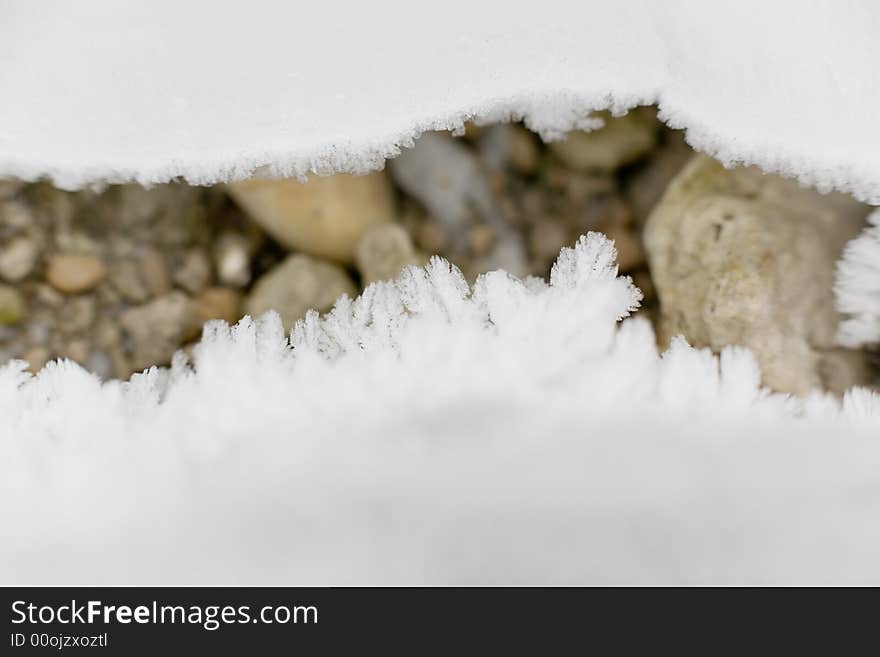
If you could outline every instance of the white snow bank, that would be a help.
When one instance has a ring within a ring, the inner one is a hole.
[[[609,107],[621,111],[640,103],[659,102],[665,121],[686,129],[690,144],[728,163],[752,163],[816,186],[846,191],[867,202],[880,204],[880,124],[876,119],[880,90],[874,66],[880,59],[880,9],[873,1],[667,1],[499,0],[436,3],[407,0],[360,2],[352,0],[223,2],[160,0],[139,3],[3,0],[0,15],[0,176],[51,177],[59,186],[74,188],[96,181],[156,183],[180,176],[195,184],[242,178],[256,170],[284,176],[377,168],[424,130],[459,127],[467,117],[493,119],[519,117],[550,139],[580,124],[588,110]]]
[[[880,582],[880,440],[880,396],[855,389],[839,404],[827,396],[798,400],[760,390],[757,366],[746,351],[728,348],[719,359],[679,342],[660,358],[648,321],[625,317],[641,297],[628,278],[617,278],[612,243],[594,233],[561,254],[549,285],[534,279],[521,282],[499,271],[482,276],[471,293],[460,274],[441,259],[405,272],[395,284],[373,284],[355,302],[343,298],[325,319],[312,314],[296,328],[289,346],[276,316],[211,325],[191,367],[179,359],[170,371],[153,369],[127,383],[101,382],[70,361],[50,365],[32,378],[18,361],[0,370],[0,582],[12,583],[199,583],[328,584],[359,583]]]

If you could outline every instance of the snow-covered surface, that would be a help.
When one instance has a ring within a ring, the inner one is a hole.
[[[690,144],[727,162],[745,162],[798,177],[806,183],[848,191],[867,202],[880,203],[880,124],[876,119],[880,88],[874,65],[880,58],[880,9],[875,2],[825,1],[552,0],[541,3],[519,0],[423,2],[418,0],[220,1],[153,0],[149,2],[1,0],[0,21],[0,174],[34,178],[47,175],[66,188],[97,181],[161,182],[179,176],[198,184],[245,177],[255,170],[283,175],[376,168],[425,129],[456,128],[468,117],[491,119],[519,116],[549,139],[580,124],[589,109],[659,102],[664,120],[686,129]]]
[[[835,286],[835,292],[838,310],[846,316],[840,324],[838,332],[838,343],[848,347],[876,346],[880,341],[880,210],[876,210],[868,218],[868,225],[859,236],[849,242],[838,265]]]
[[[190,366],[183,362],[120,382],[102,383],[71,362],[51,364],[33,378],[16,362],[0,368],[0,582],[5,583],[620,583],[729,582],[880,583],[880,440],[880,398],[856,389],[840,402],[820,395],[802,401],[762,391],[751,355],[732,348],[717,358],[679,342],[661,358],[646,320],[624,317],[638,296],[628,281],[615,278],[608,244],[596,235],[564,255],[551,286],[490,273],[469,293],[462,279],[439,260],[393,285],[373,285],[356,303],[342,302],[328,319],[308,318],[288,344],[276,317],[212,327]],[[214,182],[260,173],[284,175],[376,168],[425,129],[456,128],[468,117],[492,120],[520,117],[549,139],[581,124],[588,110],[658,102],[667,123],[686,128],[690,144],[729,163],[746,162],[880,203],[880,85],[873,69],[880,56],[877,4],[866,2],[479,2],[171,2],[1,0],[0,16],[0,176],[49,177],[64,187],[124,180]]]
[[[180,361],[169,371],[152,370],[128,383],[101,383],[73,363],[54,364],[32,378],[17,363],[0,370],[0,527],[0,582],[10,583],[471,583],[880,582],[880,476],[880,397],[855,389],[839,404],[827,396],[797,400],[759,390],[759,372],[748,352],[731,348],[718,358],[678,342],[661,359],[648,321],[637,317],[620,322],[641,296],[627,278],[617,278],[612,243],[595,233],[561,254],[549,285],[496,272],[481,277],[471,293],[461,276],[441,260],[407,272],[394,284],[374,284],[355,302],[344,299],[326,319],[312,315],[295,329],[290,347],[275,315],[229,328],[217,322],[197,351],[194,369]]]

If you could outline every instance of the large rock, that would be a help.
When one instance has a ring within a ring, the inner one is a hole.
[[[383,172],[376,172],[362,176],[340,174],[326,177],[313,177],[304,184],[292,179],[276,180],[253,179],[232,183],[228,187],[230,194],[246,213],[280,243],[291,249],[347,263],[352,262],[356,246],[367,228],[391,220],[394,216],[392,190]]]
[[[780,177],[765,175],[755,168],[728,170],[706,156],[697,156],[680,173],[649,217],[645,230],[645,244],[661,306],[661,342],[667,342],[672,335],[683,334],[690,343],[717,351],[730,344],[751,348],[761,366],[764,384],[776,390],[800,394],[821,388],[839,391],[865,381],[866,367],[861,354],[835,348],[833,339],[839,318],[834,308],[832,290],[834,266],[846,241],[859,232],[868,208],[840,194],[821,195]]]
[[[274,310],[278,312],[286,329],[291,329],[298,319],[304,317],[307,311],[312,308],[322,312],[330,309],[338,297],[345,293],[354,298],[357,291],[351,279],[343,268],[333,263],[321,260],[302,254],[296,254],[290,256],[259,279],[246,300],[244,309],[246,313],[252,316],[258,316],[269,310]]]

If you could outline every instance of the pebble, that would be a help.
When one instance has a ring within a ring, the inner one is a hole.
[[[22,181],[11,179],[0,179],[0,201],[10,200],[16,197],[26,184]]]
[[[371,228],[365,233],[357,247],[356,256],[356,265],[361,275],[363,284],[367,285],[375,281],[394,280],[405,266],[420,264],[409,234],[400,226],[396,224],[386,224]]]
[[[512,169],[523,175],[531,175],[536,173],[540,160],[540,154],[535,135],[520,125],[512,125],[510,130],[509,155],[508,161]]]
[[[369,227],[394,220],[395,214],[392,191],[384,172],[375,172],[363,176],[341,175],[312,177],[305,184],[292,179],[278,180],[254,179],[228,184],[229,193],[250,218],[263,227],[270,235],[287,248],[345,263],[351,263],[359,240]]]
[[[103,262],[96,256],[71,254],[56,255],[50,259],[46,274],[46,279],[55,289],[68,294],[77,294],[93,289],[106,275],[107,269]]]
[[[28,349],[21,356],[22,360],[25,360],[29,365],[28,370],[32,373],[36,373],[49,361],[51,354],[47,348],[40,346]]]
[[[617,228],[628,227],[633,223],[633,214],[629,204],[617,195],[606,195],[595,198],[588,203],[578,217],[578,229],[582,232],[593,230],[604,231],[613,227]]]
[[[120,324],[131,345],[130,364],[135,371],[142,370],[153,365],[169,364],[171,358],[180,345],[198,334],[199,324],[197,311],[195,305],[183,292],[173,291],[157,298],[146,304],[128,310],[120,317]]]
[[[59,329],[68,334],[81,332],[90,328],[94,321],[96,316],[97,306],[95,298],[87,295],[70,298],[66,301],[57,315],[57,320]]]
[[[0,325],[14,325],[19,323],[25,318],[26,312],[26,304],[21,294],[16,288],[5,285],[0,285]]]
[[[139,263],[140,276],[150,297],[159,296],[171,291],[172,287],[171,277],[169,273],[166,265],[164,256],[155,247],[149,246],[142,251]]]
[[[39,255],[37,244],[31,238],[24,236],[12,238],[0,251],[0,278],[8,282],[18,282],[27,277],[33,270]]]
[[[660,303],[662,344],[675,334],[682,334],[691,344],[718,352],[728,344],[750,347],[761,367],[764,384],[775,390],[802,395],[823,387],[838,391],[866,381],[865,355],[835,348],[834,338],[839,317],[835,310],[832,290],[835,267],[845,242],[860,231],[867,207],[839,194],[824,195],[799,187],[797,183],[750,168],[729,169],[705,156],[696,156],[675,179],[647,221],[644,239]]]
[[[389,162],[389,169],[394,180],[404,191],[421,202],[432,219],[442,225],[450,237],[450,249],[456,253],[464,253],[467,248],[467,226],[476,223],[499,224],[501,219],[493,200],[488,178],[480,165],[477,155],[460,141],[442,133],[426,133],[416,141],[413,148],[403,150],[399,156]]]
[[[242,316],[242,294],[237,290],[221,287],[210,287],[201,292],[195,299],[195,304],[199,324],[203,324],[208,321],[217,319],[225,321],[231,325],[236,323]]]
[[[88,340],[82,339],[77,339],[69,342],[62,350],[60,355],[64,358],[67,358],[83,365],[87,363],[91,350],[91,345]]]
[[[617,252],[617,261],[619,273],[627,273],[645,264],[646,258],[641,238],[636,232],[618,224],[611,227],[605,231],[606,236],[610,239],[614,241]]]
[[[495,232],[491,227],[484,224],[480,224],[468,228],[468,242],[471,253],[475,256],[480,257],[487,255],[491,251],[495,241]]]
[[[418,224],[415,235],[416,242],[420,249],[431,255],[441,254],[448,248],[450,241],[448,233],[441,225],[436,222],[428,220]]]
[[[212,275],[212,267],[210,259],[202,248],[194,248],[187,251],[180,266],[174,271],[173,278],[174,283],[191,294],[197,294],[210,284]]]
[[[500,170],[508,167],[523,175],[531,175],[537,171],[540,155],[534,135],[520,125],[512,124],[500,124],[486,128],[479,137],[478,146],[481,157],[488,168],[494,170]]]
[[[31,228],[33,222],[33,215],[28,206],[23,202],[19,200],[11,200],[0,202],[0,225],[19,230]]]
[[[611,172],[623,166],[634,162],[647,155],[656,146],[658,123],[652,113],[635,109],[620,117],[611,117],[606,111],[595,115],[605,122],[603,127],[589,132],[575,131],[567,134],[565,140],[549,144],[550,148],[567,166],[580,171],[600,171]]]
[[[123,260],[115,263],[111,266],[109,278],[113,286],[123,298],[129,301],[137,303],[142,303],[149,299],[151,295],[144,282],[141,275],[141,269],[136,261],[128,260]]]
[[[532,226],[529,233],[529,247],[533,256],[546,263],[555,261],[562,247],[569,245],[572,236],[568,227],[562,220],[550,218],[539,221]]]
[[[214,251],[214,260],[218,281],[223,285],[238,288],[244,288],[251,280],[250,247],[248,240],[238,232],[226,231],[219,236]]]
[[[340,265],[303,254],[295,254],[289,256],[281,263],[258,279],[245,302],[244,311],[253,317],[258,317],[270,309],[278,312],[286,329],[290,330],[298,319],[302,318],[310,308],[323,312],[330,309],[338,297],[346,293],[352,298],[358,293],[355,285],[345,270]]]

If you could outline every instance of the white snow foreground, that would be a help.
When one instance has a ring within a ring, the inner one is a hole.
[[[868,225],[859,236],[848,243],[842,257],[837,266],[835,289],[837,309],[848,318],[841,321],[838,331],[837,341],[844,346],[855,348],[880,344],[880,210],[875,210],[868,218]]]
[[[153,0],[141,3],[5,0],[0,6],[0,89],[7,102],[0,103],[0,176],[49,177],[58,185],[73,189],[94,182],[162,182],[178,177],[201,184],[248,177],[253,171],[283,176],[376,169],[425,130],[460,128],[468,117],[488,121],[520,117],[546,138],[559,138],[566,129],[592,126],[585,118],[589,110],[611,108],[619,113],[635,105],[658,102],[663,120],[686,131],[692,146],[727,163],[755,164],[825,190],[835,188],[880,205],[880,125],[875,118],[880,99],[874,64],[880,60],[880,7],[873,1],[725,0],[550,0],[537,6],[531,0],[447,0],[442,6],[418,0],[389,0],[367,3],[354,0],[251,0],[244,2]]]
[[[597,233],[561,253],[549,283],[518,280],[501,271],[485,274],[470,291],[459,272],[437,257],[425,269],[410,268],[394,283],[373,284],[355,301],[343,297],[323,319],[312,313],[286,339],[277,316],[210,325],[190,367],[181,356],[169,370],[152,369],[128,382],[102,382],[72,362],[55,363],[31,377],[19,361],[0,369],[0,523],[3,527],[0,582],[12,583],[261,583],[265,584],[470,583],[880,582],[880,440],[880,397],[855,389],[840,402],[822,395],[800,401],[760,389],[758,369],[747,351],[729,348],[719,358],[679,341],[661,357],[648,322],[638,317],[619,321],[637,307],[641,295],[628,278],[618,277],[613,244]]]

